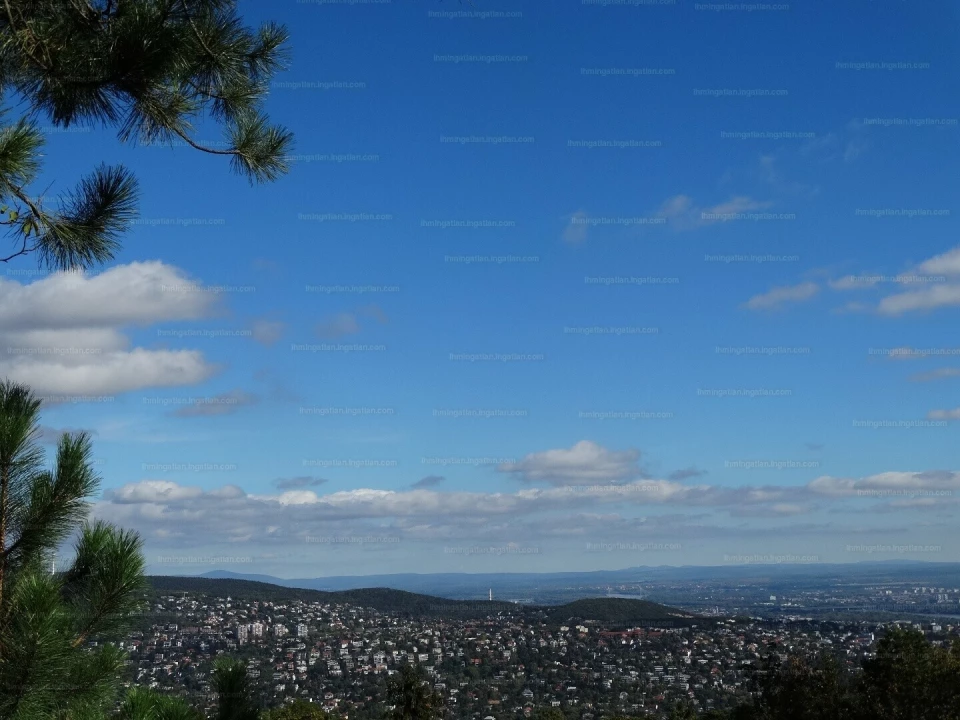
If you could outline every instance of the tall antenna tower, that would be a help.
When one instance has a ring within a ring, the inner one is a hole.
[[[493,588],[489,589],[489,600],[491,601],[493,600],[492,589]]]

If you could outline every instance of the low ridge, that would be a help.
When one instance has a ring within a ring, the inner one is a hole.
[[[476,618],[505,613],[541,614],[549,622],[590,621],[617,625],[628,624],[686,625],[706,619],[689,612],[644,600],[600,597],[583,599],[560,605],[533,605],[494,600],[456,600],[386,588],[370,588],[340,591],[325,591],[295,588],[248,580],[182,576],[149,576],[148,580],[154,592],[161,595],[182,592],[204,593],[214,596],[277,602],[302,601],[339,603],[371,608],[381,612],[420,617]]]

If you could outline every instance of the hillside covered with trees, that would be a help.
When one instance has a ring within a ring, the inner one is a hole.
[[[381,612],[413,617],[442,617],[456,619],[494,615],[502,612],[540,614],[552,622],[595,621],[616,625],[655,622],[663,624],[683,624],[698,621],[697,615],[648,601],[619,598],[592,598],[555,606],[520,605],[496,600],[463,601],[424,595],[386,588],[372,588],[331,592],[293,588],[246,580],[171,576],[151,576],[147,579],[154,592],[160,594],[175,594],[179,592],[205,593],[212,596],[277,602],[301,600],[345,604],[372,608]]]

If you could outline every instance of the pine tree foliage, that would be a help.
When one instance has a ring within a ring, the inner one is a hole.
[[[217,707],[216,720],[256,720],[259,716],[259,708],[253,699],[253,695],[245,664],[238,660],[221,656],[215,663],[212,680],[212,684],[217,697]]]
[[[389,714],[390,720],[435,720],[440,714],[442,709],[440,697],[431,689],[422,672],[413,666],[405,663],[388,679],[388,692],[389,702],[393,707]]]
[[[155,691],[137,687],[128,692],[114,720],[204,720],[202,713],[190,706],[180,699],[163,695]]]
[[[853,674],[843,670],[838,662],[828,654],[815,659],[795,655],[784,662],[772,654],[754,680],[756,692],[754,700],[723,713],[718,711],[713,717],[727,720],[960,720],[960,641],[955,641],[950,648],[933,645],[922,633],[910,630],[892,629],[878,642],[875,656],[863,662],[859,672]]]
[[[13,248],[0,262],[35,252],[44,266],[56,270],[93,267],[114,257],[121,235],[135,217],[138,184],[132,174],[122,166],[96,168],[53,203],[30,191],[40,175],[44,141],[41,118],[61,129],[87,124],[116,128],[120,141],[153,144],[184,144],[200,151],[229,158],[232,168],[254,182],[271,181],[285,173],[293,135],[286,129],[270,122],[262,107],[273,74],[285,67],[286,29],[270,22],[254,30],[244,25],[237,13],[236,0],[0,0],[0,90],[8,102],[15,99],[28,110],[25,117],[11,118],[9,108],[0,118],[0,224],[12,239]],[[206,119],[217,123],[224,133],[224,146],[206,147],[194,139],[195,127]]]
[[[291,703],[275,709],[264,712],[261,716],[262,720],[335,720],[333,716],[316,703],[297,698]]]
[[[90,500],[100,483],[92,468],[90,439],[84,432],[61,436],[52,469],[44,467],[44,455],[38,443],[40,401],[24,386],[4,382],[0,384],[0,717],[11,720],[83,720],[102,717],[114,700],[125,655],[107,641],[125,628],[144,587],[144,562],[139,537],[104,523],[86,521]],[[56,553],[73,536],[74,558],[63,572],[50,572]]]

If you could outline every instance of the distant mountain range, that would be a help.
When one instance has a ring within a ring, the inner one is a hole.
[[[220,570],[205,573],[198,577],[258,581],[286,587],[330,591],[375,587],[381,587],[449,598],[470,600],[486,598],[491,588],[495,598],[508,600],[529,599],[548,602],[596,595],[596,586],[668,581],[767,580],[785,581],[792,578],[803,579],[821,578],[826,582],[833,578],[863,582],[886,580],[892,577],[904,581],[927,581],[934,572],[944,585],[960,586],[960,563],[936,563],[913,561],[892,560],[839,564],[809,563],[756,564],[721,566],[643,567],[587,572],[537,573],[450,573],[418,574],[414,573],[284,579],[268,575],[246,574]]]
[[[412,617],[456,619],[477,619],[508,612],[540,617],[551,622],[562,623],[592,621],[601,622],[608,626],[648,625],[671,627],[713,622],[713,619],[702,618],[692,613],[643,600],[605,597],[583,599],[561,605],[539,606],[492,600],[455,600],[387,588],[366,588],[331,592],[291,587],[233,577],[227,578],[164,576],[151,576],[147,579],[157,595],[191,592],[238,599],[280,602],[298,600],[348,604],[394,614]]]

